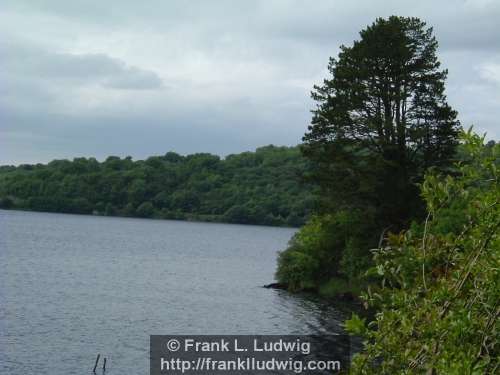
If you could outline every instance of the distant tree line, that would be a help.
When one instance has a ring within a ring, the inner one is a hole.
[[[39,211],[116,216],[212,221],[235,223],[287,226],[300,226],[306,221],[313,206],[314,189],[299,181],[308,168],[308,161],[302,157],[298,147],[277,147],[273,145],[259,148],[255,151],[231,155],[223,159],[215,155],[202,153],[185,156],[172,152],[135,161],[130,157],[120,158],[112,155],[102,163],[93,158],[76,158],[72,160],[55,160],[47,164],[8,166],[0,166],[0,207],[6,209],[19,209]]]

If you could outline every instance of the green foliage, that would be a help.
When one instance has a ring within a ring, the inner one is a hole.
[[[380,18],[360,33],[360,39],[350,47],[342,46],[338,59],[331,59],[328,67],[331,75],[321,86],[315,86],[311,96],[317,104],[309,131],[304,135],[303,153],[313,164],[307,176],[320,187],[320,218],[304,227],[279,259],[277,276],[280,281],[289,283],[291,289],[303,289],[305,285],[331,293],[343,286],[350,290],[364,281],[364,274],[371,264],[370,250],[378,245],[381,233],[397,232],[408,227],[412,221],[424,216],[425,206],[418,190],[418,184],[422,182],[426,170],[431,167],[438,171],[446,170],[451,166],[456,150],[459,125],[456,114],[446,102],[444,87],[447,72],[440,69],[440,64],[437,58],[437,42],[430,28],[418,19],[393,16],[387,19]],[[462,224],[459,214],[440,224],[443,231]],[[303,238],[315,238],[307,241]]]
[[[7,209],[11,209],[14,205],[14,204],[13,200],[8,197],[4,197],[0,199],[0,208]]]
[[[328,299],[335,300],[348,298],[356,296],[359,296],[366,287],[366,281],[362,279],[348,279],[345,277],[332,277],[326,282],[320,285],[318,290],[318,294],[323,297]],[[366,260],[371,263],[369,259]]]
[[[427,176],[421,188],[428,210],[427,218],[422,224],[398,235],[390,235],[385,245],[374,251],[374,269],[382,278],[381,285],[368,291],[363,297],[366,303],[378,310],[374,322],[364,325],[356,315],[345,325],[353,334],[363,334],[365,348],[353,361],[352,374],[393,374],[397,373],[416,374],[493,374],[499,371],[500,307],[500,174],[500,145],[492,145],[485,151],[482,138],[469,132],[464,137],[463,153],[465,161],[458,163],[456,176],[440,176],[431,171]]]
[[[437,41],[426,24],[418,19],[392,16],[387,19],[380,18],[359,33],[361,38],[349,47],[343,45],[337,59],[331,58],[328,66],[331,76],[320,86],[315,86],[311,96],[317,104],[309,131],[304,137],[304,153],[314,162],[312,176],[323,188],[324,206],[334,210],[344,206],[371,207],[375,208],[380,229],[390,226],[394,232],[405,227],[410,219],[419,214],[423,208],[415,183],[421,182],[426,169],[432,166],[446,168],[455,152],[459,127],[456,114],[447,103],[444,93],[444,84],[447,72],[441,69],[437,56]]]
[[[345,329],[352,334],[355,335],[361,336],[366,334],[367,327],[366,326],[366,319],[362,318],[355,314],[353,314],[351,318],[345,322]]]
[[[154,212],[154,208],[151,202],[147,201],[148,202],[144,202],[139,205],[136,211],[136,215],[140,217],[149,218],[153,216]]]
[[[309,163],[302,157],[298,147],[285,147],[265,146],[254,151],[231,155],[222,160],[218,156],[207,154],[198,154],[183,156],[170,152],[163,156],[154,156],[145,160],[133,161],[131,157],[122,158],[111,156],[101,163],[94,159],[76,158],[72,161],[64,160],[55,160],[46,165],[22,165],[18,167],[0,166],[0,208],[12,208],[44,211],[177,219],[217,221],[239,223],[298,226],[304,223],[313,206],[314,189],[300,181]]]
[[[367,268],[370,263],[370,258],[365,250],[372,241],[373,225],[370,219],[370,212],[362,212],[358,210],[344,211],[340,210],[334,214],[327,214],[314,217],[296,233],[290,242],[288,248],[279,255],[277,272],[276,276],[279,282],[288,284],[290,290],[319,289],[322,285],[331,281],[338,283],[340,279],[355,280],[359,277],[362,270]]]

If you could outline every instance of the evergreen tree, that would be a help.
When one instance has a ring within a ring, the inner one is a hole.
[[[387,19],[380,18],[360,33],[361,38],[350,47],[342,46],[338,59],[331,58],[328,66],[331,78],[325,79],[323,85],[314,87],[312,97],[317,103],[309,130],[304,137],[303,153],[316,163],[312,178],[317,179],[325,192],[323,196],[329,207],[361,207],[374,206],[380,227],[392,226],[392,230],[398,230],[414,215],[423,209],[416,183],[421,182],[425,170],[430,167],[445,168],[449,165],[456,148],[459,123],[456,119],[457,114],[447,103],[443,88],[448,71],[441,69],[436,54],[438,44],[431,29],[419,19],[393,16]]]

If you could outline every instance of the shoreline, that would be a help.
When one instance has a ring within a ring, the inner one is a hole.
[[[285,224],[281,225],[260,224],[250,223],[243,223],[214,220],[207,219],[205,220],[199,217],[174,217],[170,218],[164,217],[147,217],[124,215],[108,215],[97,213],[81,213],[73,212],[49,211],[35,210],[17,207],[11,208],[0,207],[0,211],[9,211],[30,212],[52,214],[74,215],[79,216],[99,217],[120,218],[125,218],[146,220],[165,221],[175,221],[199,223],[216,224],[239,225],[265,227],[276,228],[299,229],[299,226],[290,226]]]

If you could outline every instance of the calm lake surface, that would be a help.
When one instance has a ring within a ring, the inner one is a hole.
[[[106,374],[149,374],[149,334],[304,334],[341,333],[340,323],[346,316],[335,308],[319,301],[275,290],[263,289],[262,285],[273,281],[278,251],[284,249],[295,230],[286,228],[85,216],[0,210],[0,373],[15,375],[42,374],[90,374],[98,352],[109,359]]]

